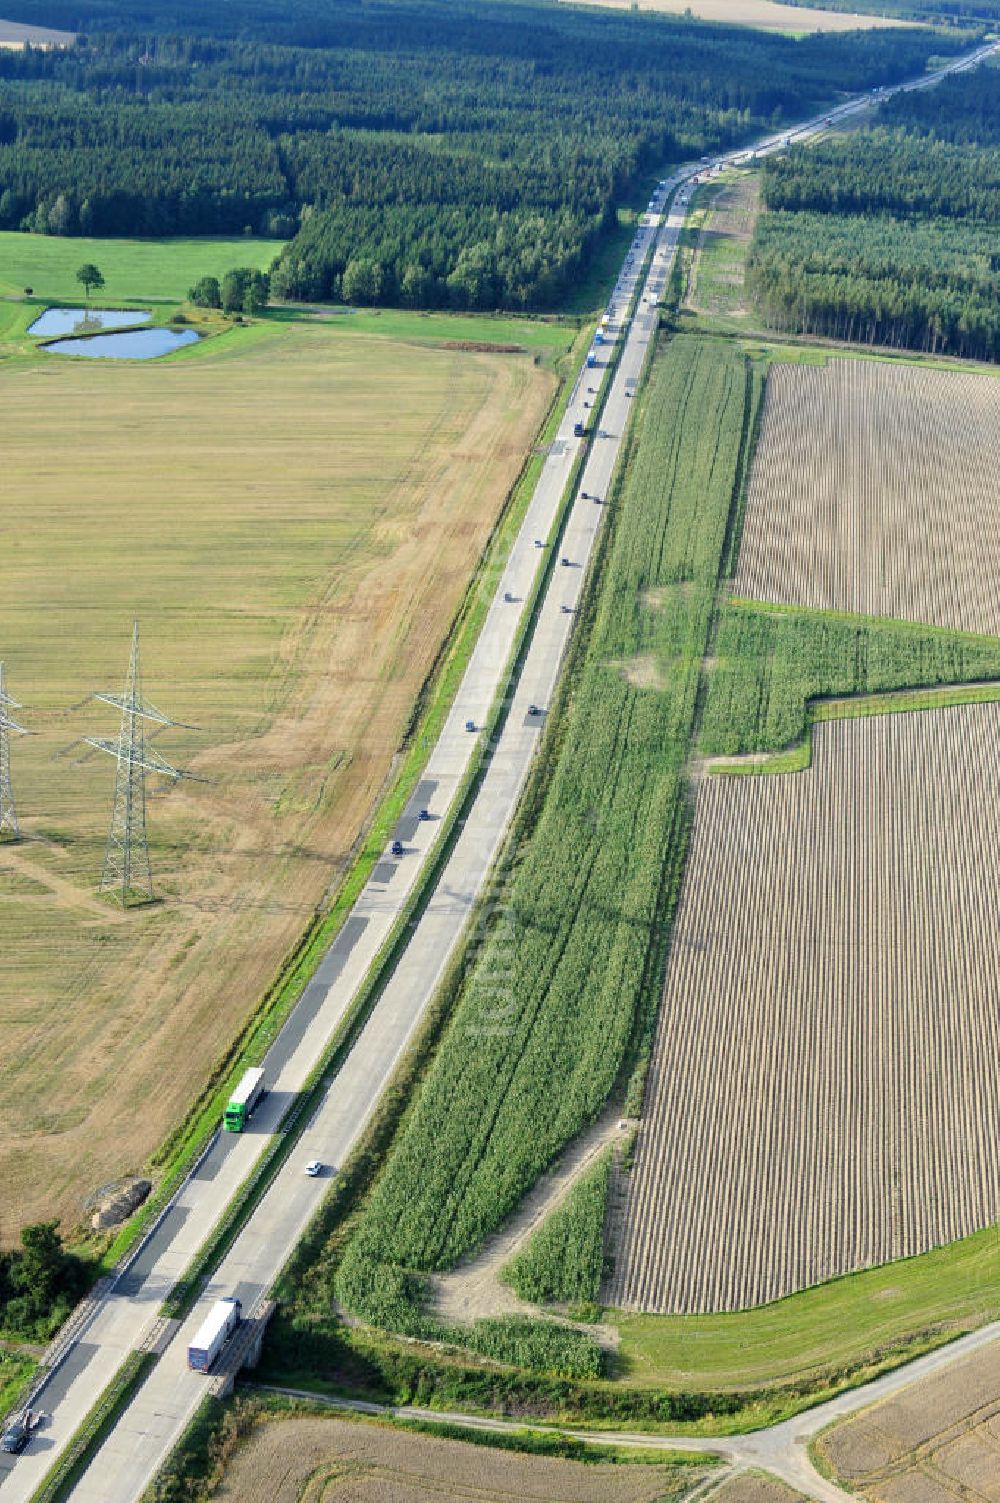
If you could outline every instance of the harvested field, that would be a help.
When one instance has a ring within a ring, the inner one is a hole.
[[[799,1494],[778,1479],[761,1472],[741,1472],[723,1483],[721,1487],[711,1490],[711,1503],[806,1503]]]
[[[1000,1501],[1000,1342],[994,1342],[943,1371],[924,1380],[825,1433],[815,1447],[834,1475],[871,1503],[967,1503],[971,1499],[992,1503]]]
[[[796,34],[855,31],[874,28],[908,26],[914,23],[874,15],[828,11],[784,4],[777,0],[689,0],[633,0],[580,0],[580,2],[612,10],[647,10],[670,15],[679,15],[689,12],[699,19],[730,25],[744,25],[758,29]]]
[[[33,47],[62,47],[71,45],[76,41],[75,33],[18,22],[0,19],[0,47],[21,48],[29,44]]]
[[[428,1503],[445,1497],[467,1503],[525,1503],[537,1499],[541,1503],[663,1503],[682,1498],[708,1474],[703,1466],[587,1463],[527,1455],[334,1418],[312,1417],[263,1422],[237,1453],[214,1497],[217,1503],[353,1503]]]
[[[1000,1218],[1000,1170],[994,1149],[1000,1127],[994,906],[1000,826],[1000,706],[983,704],[817,726],[812,770],[789,778],[706,779],[698,787],[692,843],[673,940],[621,1241],[606,1301],[626,1308],[665,1312],[725,1311],[755,1306],[838,1275],[920,1252],[993,1224]]]
[[[1000,470],[997,435],[1000,431],[1000,379],[872,361],[831,359],[824,368],[775,364],[768,377],[761,433],[751,477],[734,594],[746,598],[892,617],[1000,636]]]
[[[5,416],[3,554],[13,561],[0,602],[0,655],[33,737],[12,746],[13,775],[26,842],[0,851],[0,1016],[6,1048],[0,1095],[0,1244],[13,1242],[21,1224],[54,1215],[76,1223],[88,1192],[138,1166],[189,1106],[344,866],[398,749],[416,698],[551,396],[553,378],[526,358],[442,351],[300,322],[238,331],[178,362],[65,364],[45,355],[0,366],[0,398]],[[111,760],[80,744],[83,734],[117,735],[115,710],[88,697],[123,681],[133,613],[141,619],[145,691],[157,706],[202,730],[157,734],[160,754],[210,780],[152,789],[149,818],[154,878],[165,903],[124,916],[96,896],[115,778]]]

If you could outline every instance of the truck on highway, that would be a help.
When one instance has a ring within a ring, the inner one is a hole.
[[[224,1112],[223,1123],[224,1130],[232,1132],[241,1132],[255,1107],[265,1094],[264,1071],[259,1068],[251,1068],[245,1072],[240,1082],[231,1095]]]
[[[233,1296],[217,1300],[195,1334],[188,1348],[188,1367],[195,1371],[207,1373],[228,1339],[240,1322],[242,1309],[241,1301]]]

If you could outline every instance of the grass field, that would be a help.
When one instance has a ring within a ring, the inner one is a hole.
[[[840,32],[914,24],[867,13],[842,13],[783,4],[778,0],[579,0],[579,2],[613,10],[629,10],[634,8],[672,15],[690,14],[699,19],[729,25],[740,25],[797,36],[821,32]]]
[[[817,726],[812,769],[795,777],[704,780],[698,789],[691,849],[675,929],[625,1221],[607,1299],[618,1307],[686,1313],[742,1310],[845,1273],[921,1253],[1000,1221],[1000,1176],[992,1149],[1000,1124],[995,1085],[995,926],[991,918],[996,846],[1000,840],[1000,704],[984,704]]]
[[[415,1107],[379,1181],[340,1273],[344,1301],[390,1323],[410,1318],[398,1269],[445,1267],[495,1229],[564,1144],[600,1112],[639,1030],[645,977],[672,895],[672,878],[684,841],[683,772],[720,559],[739,467],[749,388],[746,362],[733,350],[706,342],[678,340],[668,346],[652,378],[649,421],[622,493],[586,656],[573,670],[573,690],[541,809],[528,805],[520,817],[523,838],[507,901],[512,920],[498,925],[484,945]],[[688,405],[712,416],[721,433],[714,448],[700,444],[695,428],[675,420]],[[492,1027],[498,973],[510,977],[503,1028]],[[659,666],[652,687],[646,668],[652,656]]]
[[[923,1379],[905,1391],[824,1432],[812,1449],[824,1470],[870,1503],[967,1503],[972,1499],[993,1501],[1000,1496],[1000,1343],[996,1341],[941,1373]]]
[[[928,623],[1000,636],[1000,495],[997,436],[1000,426],[1000,383],[971,375],[878,362],[831,358],[823,368],[775,365],[769,377],[759,445],[752,473],[734,592],[742,597]]]
[[[749,309],[744,297],[744,274],[746,257],[760,205],[760,173],[732,174],[730,180],[698,190],[692,209],[692,217],[701,220],[685,303],[694,310],[712,315],[716,320],[725,319],[733,329],[748,318]]]
[[[74,1224],[86,1194],[141,1161],[183,1114],[347,862],[360,828],[384,782],[420,688],[553,392],[553,377],[529,358],[431,348],[300,320],[235,331],[176,361],[90,366],[40,354],[0,365],[5,425],[3,550],[17,562],[0,604],[0,655],[34,736],[13,746],[12,763],[26,843],[0,849],[2,1019],[7,1047],[0,1097],[0,1163],[8,1190],[0,1207],[0,1241],[13,1241],[20,1223],[55,1214]],[[114,711],[88,697],[122,681],[133,614],[141,618],[146,693],[167,711],[203,730],[168,732],[156,740],[162,754],[210,780],[151,791],[149,834],[162,905],[124,916],[96,897],[113,784],[113,764],[80,744],[82,734],[116,735]]]
[[[254,237],[234,237],[217,239],[183,238],[148,240],[68,238],[0,230],[0,296],[19,296],[29,286],[36,297],[80,301],[83,291],[74,274],[84,262],[94,262],[105,276],[105,286],[97,300],[112,307],[115,299],[152,299],[178,301],[185,298],[190,287],[204,275],[221,276],[232,267],[249,266],[267,270],[285,242]]]

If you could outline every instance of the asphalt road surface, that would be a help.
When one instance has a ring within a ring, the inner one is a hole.
[[[299,1004],[264,1061],[269,1092],[242,1135],[219,1134],[123,1277],[77,1328],[64,1360],[31,1402],[50,1418],[19,1458],[5,1458],[0,1480],[1,1503],[28,1499],[132,1350],[167,1339],[161,1357],[71,1493],[77,1503],[133,1503],[163,1463],[205,1393],[205,1379],[186,1367],[186,1345],[211,1302],[222,1294],[238,1294],[247,1310],[274,1281],[321,1202],[330,1179],[305,1177],[303,1165],[314,1157],[334,1169],[350,1154],[433,994],[492,866],[531,764],[567,645],[629,412],[658,319],[655,305],[666,286],[686,208],[690,179],[705,163],[681,168],[660,187],[634,238],[610,303],[616,316],[608,331],[620,356],[559,548],[561,561],[553,567],[506,719],[477,794],[435,889],[386,988],[292,1154],[212,1278],[210,1286],[178,1330],[163,1332],[158,1310],[265,1149],[291,1099],[323,1056],[416,881],[466,771],[483,750],[480,731],[505,677],[521,616],[540,570],[581,440],[573,436],[574,423],[592,421],[590,388],[607,379],[608,345],[593,349],[599,365],[581,371],[452,708],[397,833],[405,853],[380,861]],[[872,102],[868,95],[801,126],[716,159],[722,165],[804,139]],[[991,48],[949,66],[936,77],[968,67]],[[679,190],[669,215],[661,212],[675,189]],[[634,317],[624,317],[634,295]]]

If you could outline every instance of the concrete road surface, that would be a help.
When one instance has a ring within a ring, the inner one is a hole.
[[[237,1293],[248,1307],[275,1279],[325,1194],[329,1182],[304,1176],[303,1164],[314,1157],[333,1167],[343,1162],[362,1132],[456,945],[502,841],[529,769],[567,644],[631,404],[657,323],[655,307],[669,276],[695,163],[664,182],[638,230],[612,297],[620,357],[560,546],[567,563],[554,566],[506,720],[480,789],[434,892],[388,985],[297,1146],[212,1279],[211,1287],[176,1334],[71,1495],[101,1503],[132,1503],[162,1463],[205,1393],[205,1380],[186,1367],[186,1344],[213,1298]],[[52,1415],[50,1424],[0,1476],[1,1503],[27,1501],[129,1353],[157,1336],[159,1307],[265,1149],[286,1107],[323,1055],[417,879],[465,772],[481,750],[479,733],[505,675],[521,614],[547,553],[534,540],[548,541],[579,446],[572,426],[592,419],[587,386],[598,386],[610,352],[595,348],[600,366],[580,371],[559,429],[451,710],[399,830],[405,854],[381,860],[264,1063],[270,1092],[243,1135],[219,1134],[130,1268],[77,1331],[64,1360],[32,1402]],[[798,141],[825,128],[825,115],[791,133]],[[778,148],[787,133],[761,142],[757,153]],[[628,326],[621,321],[634,292],[640,296]],[[677,187],[677,205],[665,219],[659,212]],[[835,117],[866,106],[867,98],[832,112]],[[746,148],[717,159],[729,163],[745,155]],[[650,269],[638,285],[648,251],[653,251]],[[971,59],[950,65],[938,77],[968,65]]]

